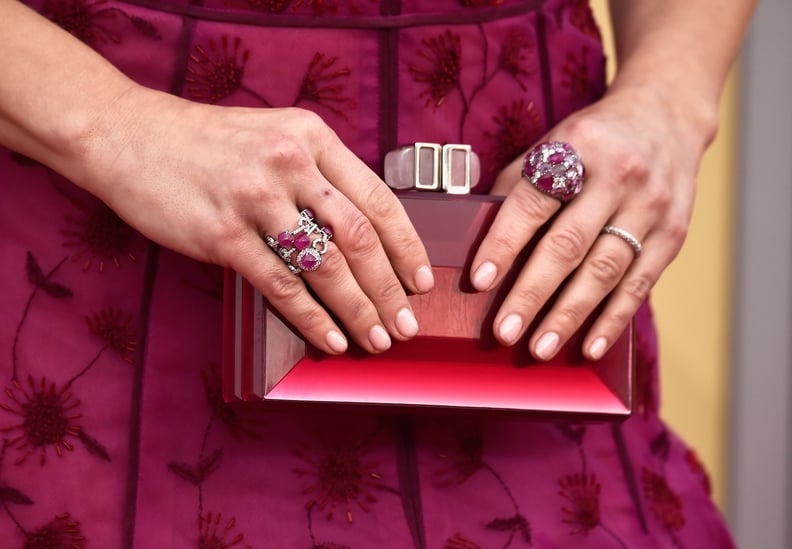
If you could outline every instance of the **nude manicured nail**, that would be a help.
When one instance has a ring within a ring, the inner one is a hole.
[[[340,354],[345,352],[348,347],[348,343],[345,337],[340,333],[334,330],[327,333],[326,338],[326,342],[329,347],[335,352]]]
[[[434,286],[434,279],[432,271],[429,266],[424,265],[417,270],[414,276],[414,283],[417,290],[422,293],[429,292]]]
[[[379,351],[387,351],[391,346],[391,339],[386,330],[381,325],[376,325],[370,329],[369,340],[374,348]]]
[[[402,336],[413,338],[418,333],[419,327],[416,319],[412,312],[407,308],[403,308],[398,313],[396,319],[396,327]]]
[[[599,360],[604,355],[606,348],[607,344],[607,340],[603,337],[597,337],[592,343],[589,347],[589,353],[590,357],[594,360]]]
[[[522,318],[516,314],[511,314],[502,321],[499,327],[499,333],[502,340],[507,344],[511,344],[515,342],[519,336],[521,332],[523,324]]]
[[[474,273],[472,279],[472,283],[475,288],[480,291],[488,290],[492,286],[497,274],[497,268],[492,262],[484,262]]]
[[[549,332],[542,335],[537,342],[535,348],[536,355],[543,360],[548,360],[554,356],[560,340],[559,335],[553,332]]]

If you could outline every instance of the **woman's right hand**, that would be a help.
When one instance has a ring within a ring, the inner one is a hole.
[[[412,338],[419,331],[404,290],[421,294],[432,289],[433,280],[428,257],[400,202],[385,184],[339,140],[333,131],[316,115],[303,109],[250,109],[197,104],[132,84],[115,102],[111,112],[98,117],[92,135],[86,136],[84,171],[79,183],[108,204],[118,215],[153,241],[197,260],[230,267],[247,279],[309,342],[321,350],[334,354],[346,351],[348,343],[339,325],[367,352],[382,352],[391,346],[391,337],[401,340]],[[318,270],[294,276],[281,258],[268,248],[262,237],[297,228],[300,209],[311,208],[319,224],[331,227],[334,234]]]

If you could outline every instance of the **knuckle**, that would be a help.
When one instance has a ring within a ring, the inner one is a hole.
[[[523,287],[513,289],[514,294],[516,301],[524,310],[535,311],[539,310],[543,306],[547,300],[548,296],[537,287],[533,286]]]
[[[390,189],[384,184],[372,184],[370,188],[364,204],[366,209],[369,213],[369,217],[384,221],[392,220],[404,213],[401,204]]]
[[[605,320],[609,326],[611,326],[615,329],[622,329],[628,325],[631,321],[634,313],[634,310],[620,309],[618,310],[609,311]]]
[[[528,219],[547,219],[559,205],[554,198],[549,197],[534,189],[528,189],[523,187],[521,192],[514,192],[509,195],[509,199],[514,200],[519,211]]]
[[[381,303],[392,302],[400,298],[405,294],[402,286],[396,278],[392,276],[376,285],[371,297],[375,303]]]
[[[590,260],[588,267],[591,274],[594,278],[601,286],[611,288],[623,273],[623,268],[614,254],[608,251],[598,254]]]
[[[576,328],[582,324],[586,317],[586,311],[581,304],[565,304],[556,308],[553,313],[556,316],[554,321],[559,323],[568,333],[574,332]]]
[[[280,304],[293,301],[299,298],[300,294],[303,290],[303,284],[299,278],[290,274],[286,277],[286,272],[278,276],[268,277],[268,285],[266,297],[271,301]]]
[[[586,240],[580,230],[574,227],[567,227],[550,231],[541,242],[542,251],[550,254],[557,259],[560,263],[570,265],[576,265],[581,261],[587,251]]]
[[[379,239],[370,220],[359,212],[346,221],[346,237],[344,240],[345,250],[349,255],[367,256],[373,254],[377,249],[379,245]]]
[[[641,303],[648,298],[650,291],[653,286],[653,280],[647,273],[639,273],[623,280],[623,288],[624,292],[637,302]]]
[[[650,172],[650,166],[649,155],[635,146],[622,148],[615,153],[615,157],[613,161],[613,167],[616,176],[615,180],[624,183],[642,183],[648,180]]]

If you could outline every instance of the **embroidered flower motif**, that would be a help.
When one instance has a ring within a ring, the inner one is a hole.
[[[0,429],[0,433],[9,433],[20,432],[18,436],[8,441],[8,447],[17,449],[22,455],[14,462],[21,465],[33,454],[38,452],[40,465],[45,465],[47,460],[47,448],[52,447],[58,457],[62,457],[64,450],[72,452],[74,448],[68,437],[79,438],[82,428],[74,422],[83,416],[77,411],[81,401],[74,399],[68,385],[58,390],[55,383],[49,383],[44,377],[37,383],[31,375],[28,379],[29,389],[25,389],[19,381],[12,381],[12,387],[6,387],[5,394],[14,404],[0,404],[0,409],[21,417],[23,422]]]
[[[71,519],[70,513],[65,513],[57,516],[46,525],[31,532],[27,532],[25,536],[25,543],[22,549],[82,549],[86,539],[82,534],[79,522]]]
[[[531,36],[530,36],[520,29],[511,29],[503,43],[499,58],[498,64],[499,68],[512,76],[517,82],[523,91],[527,91],[527,86],[524,80],[532,75],[532,71],[525,68],[525,63],[528,58],[524,51],[535,47],[535,43]]]
[[[80,212],[79,216],[66,216],[66,222],[72,227],[61,230],[61,234],[66,238],[63,244],[65,248],[73,248],[77,250],[73,257],[74,262],[83,260],[82,267],[85,272],[96,263],[98,272],[103,272],[106,264],[111,262],[118,268],[121,264],[121,257],[126,256],[132,261],[136,261],[134,246],[135,231],[107,206],[97,201],[86,203],[79,201],[74,202]]]
[[[312,58],[302,82],[298,95],[297,102],[304,101],[313,102],[323,106],[338,115],[347,118],[341,107],[354,108],[358,105],[355,100],[343,94],[345,87],[344,80],[352,73],[348,67],[338,68],[334,67],[338,60],[338,56],[326,57],[323,53],[317,52]]]
[[[226,36],[222,36],[219,47],[215,40],[210,40],[206,46],[196,45],[188,61],[186,81],[188,85],[187,90],[191,98],[200,101],[215,103],[231,95],[241,87],[245,68],[249,58],[249,49],[242,49],[241,40],[237,37],[232,40]]]
[[[692,472],[700,477],[704,490],[705,488],[706,493],[711,495],[712,491],[711,481],[706,469],[700,460],[696,452],[689,448],[684,455],[684,459],[690,468]]]
[[[111,348],[120,354],[127,362],[132,363],[137,345],[136,332],[132,327],[133,317],[113,307],[109,307],[85,318],[91,333],[99,337]]]
[[[447,30],[442,34],[422,40],[423,47],[418,52],[418,56],[424,60],[423,66],[410,65],[409,70],[415,82],[426,85],[425,89],[419,94],[419,98],[426,98],[426,107],[434,103],[435,107],[439,107],[453,90],[459,87],[459,81],[461,65],[461,41],[459,35]]]
[[[501,107],[493,119],[495,130],[485,132],[485,136],[494,143],[481,155],[489,162],[489,172],[499,170],[519,156],[523,155],[529,147],[541,134],[542,128],[537,110],[533,101],[527,101],[521,99],[513,101],[510,105]]]
[[[592,87],[589,79],[588,68],[584,62],[589,50],[588,46],[583,46],[579,55],[574,52],[567,52],[566,60],[562,68],[562,87],[567,88],[574,99],[581,101],[587,100],[592,95]]]
[[[234,533],[236,526],[236,518],[229,519],[225,524],[221,524],[223,516],[219,513],[214,514],[210,512],[205,515],[202,513],[199,517],[198,527],[199,529],[199,549],[227,549],[244,545],[245,549],[253,549],[249,544],[244,544],[244,535],[241,533]]]
[[[320,454],[306,445],[302,445],[295,452],[298,458],[310,466],[292,469],[300,477],[311,477],[312,481],[303,492],[307,494],[316,494],[306,504],[307,510],[317,506],[323,512],[327,509],[326,518],[332,519],[336,508],[340,503],[345,506],[347,523],[353,523],[352,507],[354,502],[363,512],[369,512],[373,503],[378,501],[373,491],[381,486],[382,475],[376,471],[378,463],[366,460],[366,450],[361,447],[346,448],[342,447],[326,447]]]
[[[685,525],[685,518],[682,510],[683,505],[681,500],[668,484],[665,477],[653,471],[646,467],[642,469],[641,479],[644,493],[649,502],[652,510],[663,526],[670,530],[679,530]]]
[[[484,466],[483,457],[483,437],[479,432],[465,436],[459,440],[456,450],[449,454],[438,454],[439,459],[450,463],[445,467],[435,470],[434,474],[440,482],[440,486],[460,485],[464,483],[474,474]]]
[[[149,38],[157,40],[161,39],[159,32],[153,24],[142,18],[134,16],[130,16],[120,9],[116,8],[98,7],[105,4],[107,0],[47,0],[44,5],[42,11],[49,19],[74,36],[87,44],[94,46],[109,42],[117,43],[121,41],[119,34],[101,22],[113,22],[117,15],[126,18],[137,32]]]
[[[559,479],[560,495],[568,501],[569,505],[562,508],[564,516],[563,523],[573,525],[570,533],[575,534],[582,533],[587,534],[600,524],[600,513],[599,498],[601,487],[594,475],[573,474]]]
[[[216,368],[212,367],[201,371],[201,377],[204,388],[205,395],[213,416],[225,425],[229,432],[234,438],[239,439],[244,435],[256,439],[260,439],[261,435],[255,428],[254,422],[247,416],[238,412],[231,404],[227,403],[223,397],[221,383]]]
[[[569,10],[570,16],[570,23],[586,35],[594,38],[599,41],[601,37],[600,31],[589,4],[589,0],[572,0]]]

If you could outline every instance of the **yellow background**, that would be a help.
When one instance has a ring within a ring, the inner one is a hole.
[[[729,379],[732,278],[733,207],[736,137],[737,87],[736,77],[731,75],[721,102],[719,135],[704,157],[699,175],[697,198],[689,235],[681,253],[666,271],[653,292],[652,302],[656,315],[660,337],[662,415],[668,423],[698,454],[711,476],[715,500],[721,508],[725,507],[727,495],[725,486]],[[605,38],[610,75],[614,68],[615,58],[611,42],[606,0],[591,0]]]

